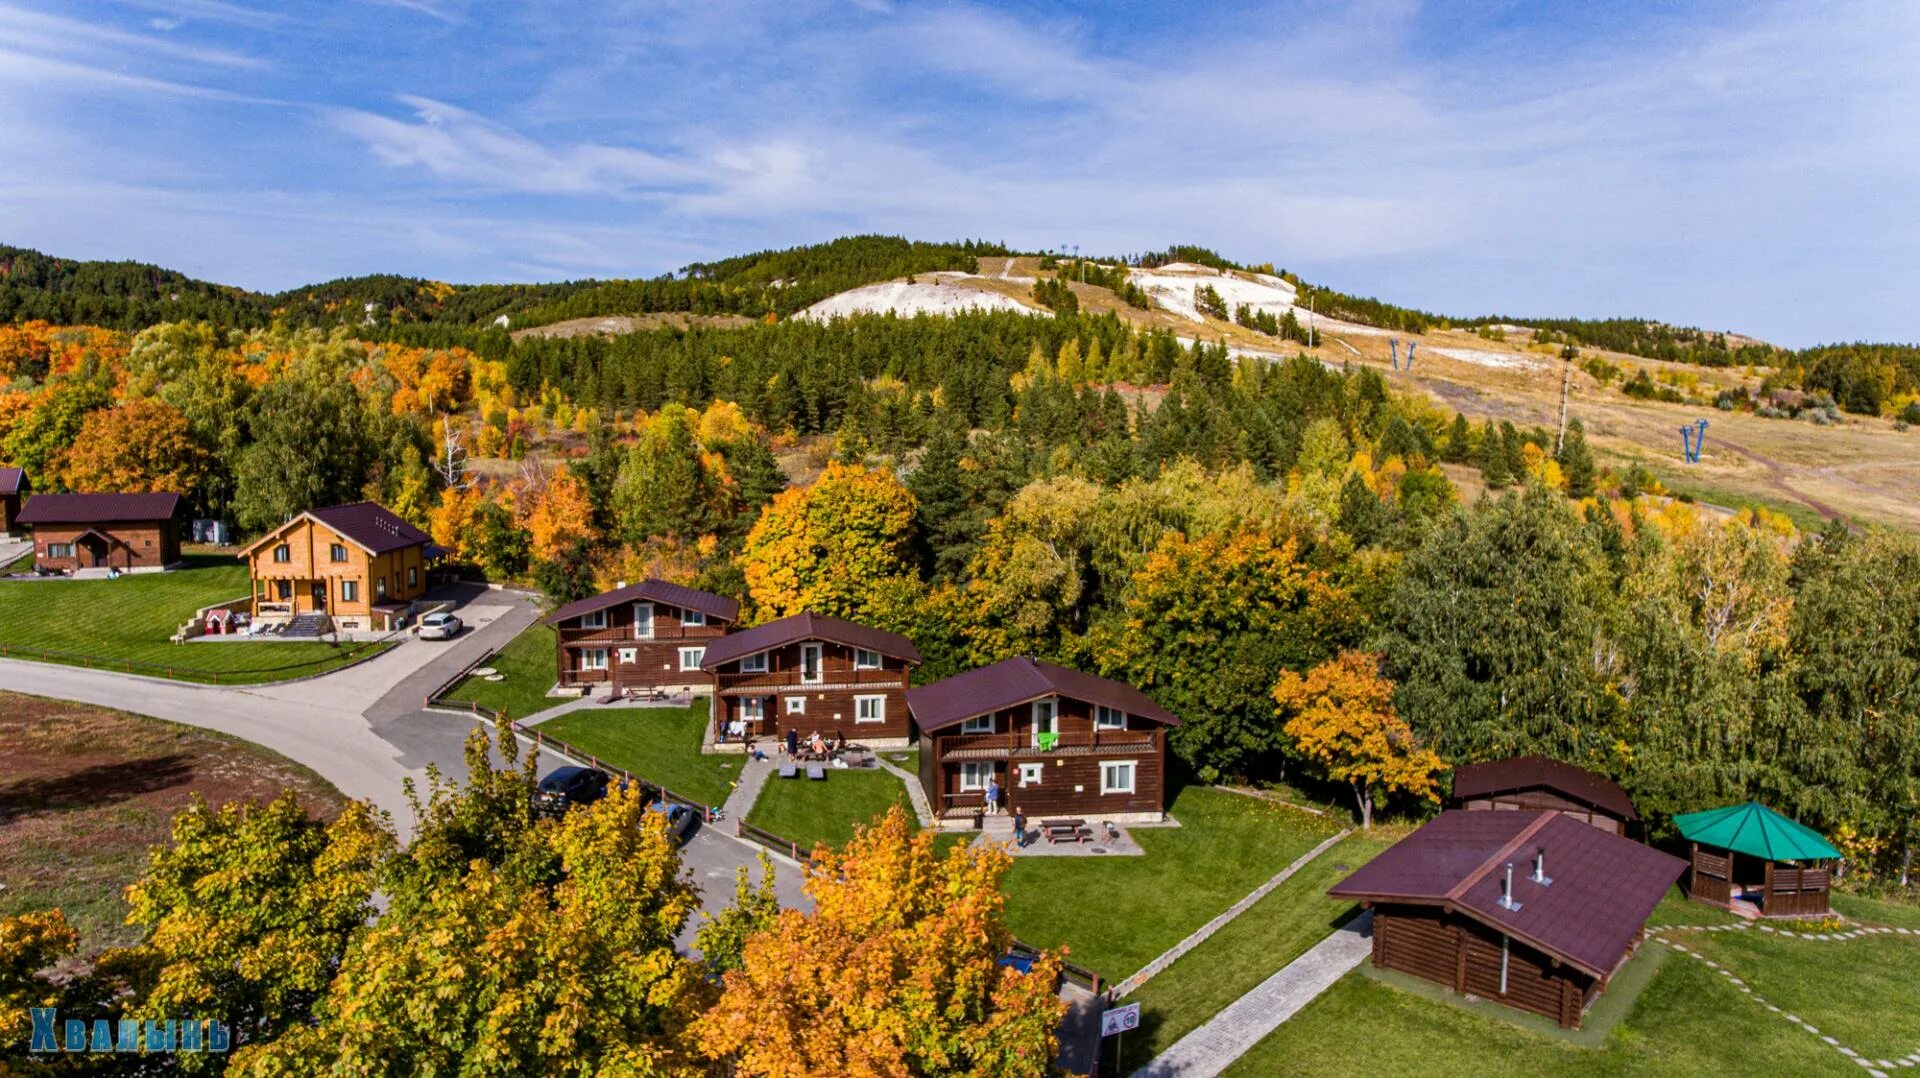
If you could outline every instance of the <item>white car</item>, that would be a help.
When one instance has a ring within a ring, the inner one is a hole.
[[[442,612],[435,612],[427,615],[421,619],[417,632],[419,639],[428,639],[451,640],[461,632],[464,626],[460,618],[454,614]]]

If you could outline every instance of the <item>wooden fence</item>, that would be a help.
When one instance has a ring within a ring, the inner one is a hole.
[[[256,683],[263,675],[284,674],[326,666],[329,673],[336,669],[333,657],[273,667],[221,671],[176,664],[167,664],[119,658],[110,658],[0,642],[0,658],[25,658],[66,665],[77,665],[87,668],[214,685]],[[370,649],[376,652],[384,647],[386,641],[367,641],[350,648],[349,659],[357,659]],[[259,643],[260,647],[280,646],[272,643]]]

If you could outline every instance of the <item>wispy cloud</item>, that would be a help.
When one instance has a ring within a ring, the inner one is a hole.
[[[96,56],[109,52],[124,62],[127,58],[182,61],[189,64],[229,68],[259,69],[266,66],[262,59],[227,50],[175,40],[167,37],[135,33],[103,25],[0,3],[0,39],[13,49],[65,57]]]
[[[400,8],[430,17],[451,24],[457,24],[463,21],[463,17],[454,10],[452,5],[442,0],[369,0],[378,5]]]

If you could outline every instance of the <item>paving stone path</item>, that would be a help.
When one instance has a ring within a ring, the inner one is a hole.
[[[769,777],[774,771],[775,765],[770,757],[766,759],[746,759],[736,783],[721,807],[728,820],[744,820],[757,800]]]
[[[1892,1060],[1866,1056],[1829,1034],[1824,1034],[1809,1022],[1769,1001],[1733,972],[1705,955],[1671,939],[1660,938],[1662,942],[1676,951],[1702,963],[1755,1002],[1816,1037],[1865,1070],[1873,1078],[1891,1078],[1892,1071],[1920,1067],[1920,1048],[1906,1056]],[[1853,940],[1876,935],[1920,936],[1920,930],[1884,926],[1860,926],[1850,929],[1827,932],[1797,931],[1745,922],[1736,924],[1709,926],[1666,926],[1648,930],[1650,935],[1668,932],[1718,932],[1755,930],[1788,938],[1812,941],[1836,941]]]
[[[921,828],[929,829],[935,826],[935,821],[924,789],[918,776],[908,772],[887,760],[881,752],[875,752],[875,761],[879,767],[900,779],[905,786],[911,804]]]

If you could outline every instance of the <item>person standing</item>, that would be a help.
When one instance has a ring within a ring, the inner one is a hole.
[[[1015,806],[1013,820],[1016,837],[1017,848],[1024,849],[1027,843],[1027,820],[1023,811]]]
[[[790,728],[786,734],[786,749],[789,759],[798,757],[798,752],[799,736],[796,728]]]
[[[989,783],[985,792],[986,810],[989,815],[997,815],[1001,789],[996,777],[989,778]]]

